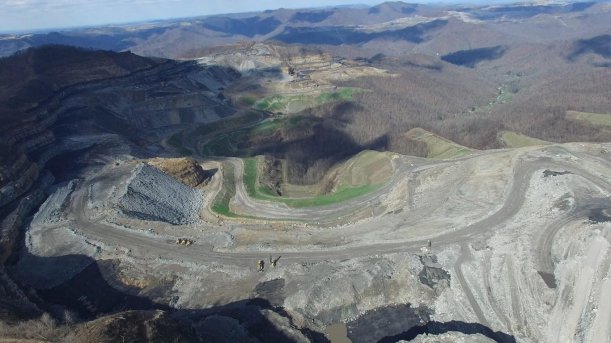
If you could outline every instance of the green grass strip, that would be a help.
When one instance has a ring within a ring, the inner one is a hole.
[[[281,201],[290,206],[295,208],[308,207],[331,205],[337,203],[349,200],[371,192],[379,188],[381,185],[368,185],[357,187],[343,188],[331,194],[328,194],[311,198],[295,199],[282,199]]]
[[[381,184],[367,185],[356,187],[344,187],[333,193],[309,198],[288,198],[277,196],[270,190],[264,187],[257,187],[258,171],[257,160],[254,158],[243,159],[244,163],[244,173],[243,178],[246,191],[251,198],[262,200],[281,202],[291,207],[297,208],[329,205],[352,199],[362,195],[366,194],[375,190],[382,186]]]
[[[222,189],[216,197],[213,204],[212,209],[214,212],[227,217],[238,217],[235,213],[231,212],[229,204],[231,199],[235,196],[236,192],[234,169],[233,165],[229,163],[223,163],[223,184]]]

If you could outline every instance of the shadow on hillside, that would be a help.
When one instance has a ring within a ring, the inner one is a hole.
[[[176,309],[166,304],[158,303],[146,297],[131,294],[127,291],[122,291],[110,285],[101,273],[99,262],[85,255],[70,255],[55,257],[37,257],[25,252],[23,258],[29,259],[29,267],[37,263],[41,266],[53,265],[64,266],[66,270],[86,266],[68,281],[47,289],[36,289],[37,296],[44,301],[38,304],[44,310],[61,316],[60,306],[75,312],[84,320],[91,320],[106,315],[132,310],[160,310],[169,311],[171,319],[179,321],[186,332],[194,331],[201,342],[227,342],[242,341],[246,338],[255,338],[262,342],[292,342],[296,340],[288,334],[286,329],[295,326],[290,315],[280,307],[272,305],[267,299],[259,298],[246,299],[205,309]],[[312,342],[329,342],[323,334],[305,328],[298,330]],[[35,284],[42,288],[47,278],[41,271],[29,276],[25,287]],[[29,271],[17,270],[13,266],[13,273],[20,280]],[[167,284],[165,289],[160,289],[158,293],[167,293],[172,285]],[[34,280],[37,276],[41,280]]]
[[[415,326],[404,332],[393,336],[387,336],[377,342],[382,343],[387,343],[396,342],[400,340],[404,340],[408,341],[413,339],[422,334],[437,335],[452,332],[458,332],[469,335],[476,334],[480,334],[500,343],[515,343],[516,339],[511,335],[499,331],[495,331],[479,323],[468,323],[460,321],[440,322],[432,321],[420,326]]]
[[[288,27],[273,39],[290,44],[321,44],[328,45],[363,44],[375,40],[379,40],[383,39],[396,41],[401,40],[416,43],[420,43],[428,39],[428,34],[447,25],[448,21],[443,19],[436,19],[429,22],[420,23],[415,25],[396,30],[389,30],[378,32],[367,32],[351,27],[337,27],[333,26],[317,27]]]
[[[495,60],[502,57],[505,53],[507,51],[507,47],[499,45],[499,46],[480,48],[476,49],[464,50],[457,51],[443,56],[440,58],[445,61],[456,65],[468,67],[473,68],[479,63],[483,61],[490,61]]]
[[[575,43],[573,50],[567,58],[569,61],[573,61],[577,60],[580,56],[585,54],[592,53],[600,56],[604,58],[611,58],[611,35],[607,34],[593,37],[589,39],[585,39],[579,40]]]
[[[28,254],[27,258],[37,260],[42,266],[50,264],[63,265],[67,268],[85,265],[84,269],[67,281],[51,288],[36,290],[38,295],[44,302],[37,304],[45,310],[58,313],[57,308],[62,307],[78,313],[86,321],[106,315],[131,310],[163,310],[169,313],[171,318],[180,324],[179,332],[193,332],[200,341],[211,342],[232,342],[255,338],[262,342],[292,342],[296,339],[291,336],[291,330],[298,330],[312,342],[329,342],[324,334],[305,328],[298,328],[292,317],[280,306],[274,306],[283,303],[265,295],[259,296],[205,309],[175,309],[166,304],[156,302],[146,297],[131,294],[111,286],[103,276],[98,261],[84,255],[69,255],[49,258],[32,256]],[[493,330],[479,323],[467,323],[459,321],[442,322],[428,321],[428,310],[424,308],[413,308],[408,304],[380,308],[361,317],[348,324],[352,337],[355,341],[372,339],[381,342],[394,342],[400,340],[410,340],[421,334],[435,335],[450,332],[458,332],[466,334],[481,334],[497,342],[516,342],[515,338],[508,334]],[[253,294],[266,294],[260,290],[274,288],[278,282],[268,282],[259,285],[253,289]],[[168,284],[160,293],[166,293],[173,286]],[[410,327],[405,331],[401,332],[402,327]]]

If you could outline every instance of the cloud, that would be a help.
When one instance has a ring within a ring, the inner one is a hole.
[[[205,0],[0,0],[0,31],[26,31],[34,29],[59,28],[110,24],[158,19],[164,19],[226,13],[255,11],[285,7],[293,8],[299,7],[325,6],[352,3],[367,3],[382,2],[383,0],[290,0],[235,0],[227,1]]]
[[[5,0],[2,4],[2,5],[13,6],[21,6],[26,5],[32,1],[26,0]]]

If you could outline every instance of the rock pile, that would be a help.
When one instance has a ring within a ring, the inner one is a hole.
[[[201,192],[178,181],[154,167],[147,164],[140,164],[135,169],[124,193],[120,198],[118,205],[122,212],[129,216],[144,220],[162,221],[177,225],[193,223],[198,219],[198,212],[202,204],[202,196]]]

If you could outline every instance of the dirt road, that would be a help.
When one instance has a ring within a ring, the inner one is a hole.
[[[82,182],[72,194],[70,210],[76,233],[110,253],[115,249],[147,264],[155,260],[183,266],[221,266],[225,270],[235,266],[249,282],[239,290],[246,294],[259,282],[272,274],[255,273],[255,261],[281,255],[281,266],[305,265],[327,261],[332,263],[395,253],[421,254],[429,238],[433,243],[433,254],[445,255],[444,268],[451,274],[450,295],[458,300],[445,310],[464,320],[477,321],[485,326],[530,337],[533,331],[545,331],[531,324],[533,316],[543,316],[539,311],[553,303],[559,304],[554,318],[560,318],[568,307],[577,314],[587,306],[594,306],[586,300],[573,304],[556,293],[567,287],[552,253],[565,246],[559,238],[576,225],[586,225],[593,210],[611,209],[611,180],[606,157],[575,152],[571,147],[553,146],[545,148],[524,150],[516,154],[500,151],[484,152],[458,160],[448,161],[398,159],[394,161],[395,175],[388,183],[375,191],[354,199],[324,207],[290,208],[281,203],[249,198],[243,182],[243,163],[237,159],[226,159],[235,169],[236,193],[231,202],[232,210],[244,217],[199,223],[193,228],[173,227],[157,233],[148,232],[145,227],[121,227],[110,224],[91,208],[89,192],[101,178],[94,176]],[[604,294],[595,293],[604,286],[604,270],[592,269],[582,286],[593,290],[592,299],[604,299]],[[197,233],[231,233],[231,244],[224,245],[198,238]],[[267,218],[294,221],[301,224],[279,230],[264,223]],[[196,243],[188,247],[175,244],[176,237],[185,229]],[[401,208],[388,211],[389,194],[403,187],[398,197]],[[115,169],[106,175],[110,183],[125,179],[126,170]],[[552,210],[564,192],[570,200],[562,210]],[[489,197],[478,197],[480,190],[496,189]],[[473,210],[480,214],[464,219],[461,212]],[[489,161],[503,163],[500,168],[486,169]],[[537,270],[549,288],[541,288],[541,280],[535,277]],[[215,192],[211,191],[206,196],[209,207]],[[608,309],[601,307],[601,318],[606,318]],[[545,216],[530,226],[533,216]],[[604,244],[599,241],[600,256],[604,256]],[[445,214],[457,216],[435,221]],[[597,256],[591,257],[595,261],[605,261]],[[356,214],[368,217],[360,221]],[[481,183],[491,182],[478,188],[481,177]],[[250,222],[249,217],[262,218]],[[503,243],[512,247],[504,250]]]
[[[135,253],[140,252],[146,256],[152,251],[159,256],[193,262],[212,261],[249,265],[260,256],[262,252],[223,252],[213,251],[210,245],[199,243],[187,249],[177,245],[171,240],[144,234],[140,232],[90,221],[86,214],[87,209],[86,202],[90,182],[85,182],[73,195],[73,211],[79,231],[91,240],[124,247]],[[597,185],[611,191],[609,183],[573,164],[563,164],[543,158],[532,161],[519,161],[515,167],[511,188],[502,207],[490,216],[468,226],[447,231],[434,239],[436,246],[468,243],[514,216],[523,205],[526,191],[531,178],[535,172],[544,169],[568,170],[589,180],[595,181]],[[356,199],[324,208],[289,209],[283,204],[255,201],[247,197],[242,180],[242,164],[234,160],[236,174],[239,178],[236,183],[236,201],[249,213],[261,216],[300,218],[315,221],[341,216],[355,208],[363,208],[391,189],[398,178],[375,192]],[[349,258],[404,251],[415,252],[427,243],[425,239],[413,239],[409,240],[369,244],[365,242],[344,247],[293,251],[272,251],[283,256],[283,261],[305,261]],[[556,230],[550,230],[543,238],[541,261],[549,260],[549,245]],[[409,168],[401,164],[396,168],[399,175],[410,172]],[[339,232],[338,235],[346,235],[346,232]]]

